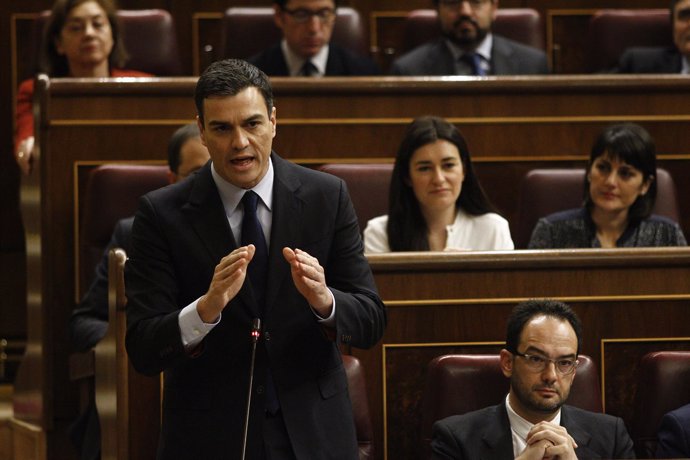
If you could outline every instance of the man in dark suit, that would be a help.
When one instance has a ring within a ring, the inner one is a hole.
[[[143,196],[134,224],[131,255],[126,270],[128,309],[127,351],[136,370],[148,374],[165,373],[162,428],[158,458],[240,458],[251,358],[254,318],[261,318],[262,329],[256,354],[248,429],[248,459],[354,459],[358,457],[355,428],[339,346],[340,342],[365,349],[374,345],[383,333],[387,318],[364,253],[355,213],[343,181],[333,176],[298,166],[282,159],[271,149],[276,130],[276,111],[268,78],[258,69],[242,60],[223,60],[209,66],[196,84],[195,98],[200,131],[213,160],[190,179]]]
[[[619,61],[618,73],[661,73],[690,74],[690,0],[672,0],[670,13],[673,31],[674,47],[667,48],[661,47],[635,47],[625,50]]]
[[[546,56],[542,51],[491,33],[491,29],[498,7],[498,0],[434,0],[443,37],[422,45],[397,58],[392,64],[391,73],[395,75],[508,75],[545,74],[549,72]]]
[[[356,76],[375,75],[379,73],[378,67],[370,58],[359,55],[334,43],[330,43],[336,16],[337,0],[274,0],[275,23],[283,31],[283,40],[247,60],[269,75],[274,76]]]
[[[690,458],[690,403],[664,415],[662,419],[658,435],[658,442],[656,454],[656,458]]]
[[[581,323],[571,308],[560,302],[545,300],[531,300],[516,306],[508,320],[506,346],[499,354],[504,375],[510,379],[510,393],[501,404],[466,414],[449,417],[435,423],[433,429],[432,450],[434,459],[530,459],[557,458],[561,460],[573,460],[579,458],[634,458],[633,445],[622,420],[608,415],[589,412],[565,405],[576,372],[581,336]]]

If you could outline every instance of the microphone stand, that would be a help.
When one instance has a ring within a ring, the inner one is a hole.
[[[255,358],[257,343],[260,336],[261,324],[261,320],[258,318],[254,318],[253,321],[251,333],[252,346],[250,367],[249,372],[249,380],[247,401],[243,434],[242,451],[241,459],[244,460],[246,452],[248,432],[253,384],[253,376],[255,364]]]

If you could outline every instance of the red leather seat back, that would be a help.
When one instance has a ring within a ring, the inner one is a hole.
[[[684,405],[690,403],[690,352],[659,351],[646,354],[640,362],[631,433],[638,458],[654,458],[657,445],[657,434],[662,417],[668,412]]]
[[[388,200],[393,164],[330,164],[322,165],[319,170],[338,176],[346,182],[353,205],[356,211],[361,233],[365,228],[368,221],[374,217],[388,213]]]
[[[373,429],[369,409],[364,371],[358,359],[350,355],[342,355],[343,363],[346,371],[348,383],[348,389],[353,409],[359,449],[359,456],[360,460],[374,459],[373,436]]]
[[[671,21],[668,9],[639,9],[635,10],[607,9],[598,11],[594,14],[590,21],[588,33],[588,52],[585,57],[586,61],[586,67],[589,72],[608,71],[616,66],[621,55],[626,48],[637,46],[673,46]]]
[[[106,164],[98,167],[90,172],[86,188],[84,205],[82,209],[80,229],[80,281],[83,291],[87,288],[93,278],[95,268],[100,260],[113,232],[114,227],[118,220],[133,216],[137,210],[139,197],[150,191],[168,185],[168,166],[125,165],[121,164]]]

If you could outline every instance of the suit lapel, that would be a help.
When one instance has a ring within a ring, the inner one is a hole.
[[[193,185],[188,202],[181,208],[189,220],[200,241],[201,246],[206,249],[214,267],[219,263],[221,259],[238,247],[231,232],[223,204],[211,174],[211,161],[200,170]],[[240,298],[254,316],[258,316],[258,308],[248,282],[245,282],[239,293]]]
[[[563,406],[561,410],[561,425],[567,429],[569,435],[574,439],[578,446],[575,452],[578,458],[601,458],[598,453],[591,451],[589,446],[591,439],[591,435],[586,427],[582,427],[578,422],[575,415],[568,406]],[[593,429],[589,426],[589,430]]]
[[[269,253],[266,304],[266,313],[270,312],[277,300],[277,296],[281,286],[285,282],[291,277],[289,265],[285,260],[282,254],[282,249],[287,246],[294,249],[300,240],[300,226],[303,207],[303,199],[300,191],[301,183],[297,177],[289,172],[290,164],[273,153],[271,156],[274,168],[273,202],[271,239]]]
[[[505,458],[514,458],[510,423],[507,414],[505,402],[493,407],[489,415],[486,426],[487,428],[482,437],[483,443],[480,454],[480,459],[485,460],[491,460]]]
[[[492,75],[511,75],[517,73],[515,68],[514,61],[510,57],[513,52],[511,48],[507,46],[505,42],[495,35],[493,36],[492,55]]]

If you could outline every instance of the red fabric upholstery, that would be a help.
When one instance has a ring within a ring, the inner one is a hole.
[[[582,206],[584,198],[584,168],[580,169],[537,169],[529,171],[524,177],[521,183],[518,220],[513,238],[517,248],[526,248],[533,230],[539,218],[544,217],[552,213]],[[667,170],[657,168],[657,196],[653,213],[671,218],[677,222],[679,218],[679,209],[675,183]]]
[[[225,11],[222,28],[223,32],[222,43],[218,59],[227,58],[248,58],[260,52],[281,40],[282,36],[281,30],[274,24],[274,10],[270,7],[231,7]],[[337,15],[332,37],[332,42],[366,56],[368,51],[364,26],[357,11],[349,7],[338,7]]]
[[[86,189],[84,206],[81,211],[80,254],[80,280],[83,290],[88,287],[93,277],[95,267],[99,262],[110,239],[115,225],[118,220],[134,215],[137,209],[139,196],[168,184],[168,166],[154,166],[106,164],[98,167],[90,172]]]
[[[172,76],[182,74],[182,69],[174,20],[168,11],[160,9],[147,9],[145,10],[121,10],[117,12],[121,33],[129,58],[124,67],[133,70],[137,70],[159,76]],[[50,15],[50,11],[43,11],[37,19],[34,29],[34,42],[35,56],[38,56],[44,25]]]
[[[544,36],[541,18],[537,10],[526,8],[505,8],[497,10],[497,16],[492,28],[494,33],[527,45],[543,50],[545,46]],[[398,55],[426,42],[433,40],[442,34],[438,23],[436,10],[430,9],[418,9],[410,12],[407,16],[404,26],[404,40]]]
[[[374,217],[388,213],[388,198],[393,164],[327,164],[318,168],[322,171],[338,176],[346,182],[359,223],[361,233],[364,229],[368,221]]]
[[[668,412],[684,405],[690,403],[690,352],[686,351],[682,352],[662,351],[645,354],[640,363],[631,432],[636,452],[637,458],[654,458],[657,444],[657,434],[662,417]]]
[[[373,438],[373,429],[369,409],[364,371],[358,359],[350,355],[342,355],[343,363],[346,371],[348,383],[348,389],[353,409],[354,416],[359,447],[359,456],[360,460],[365,460],[374,458]]]
[[[422,453],[421,458],[429,458],[433,423],[448,416],[462,414],[501,403],[509,391],[509,380],[504,376],[500,367],[499,355],[471,355],[448,355],[440,356],[432,360],[428,367],[422,405]],[[596,412],[602,412],[601,392],[598,372],[591,358],[585,355],[579,355],[580,363],[571,390],[568,404],[584,409]]]
[[[669,9],[665,9],[611,10],[601,10],[596,12],[590,21],[588,35],[589,45],[587,49],[591,51],[585,55],[587,71],[593,72],[610,70],[616,66],[621,55],[626,48],[636,46],[673,46]]]

